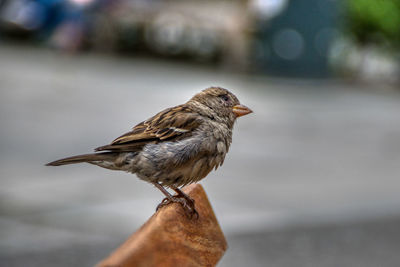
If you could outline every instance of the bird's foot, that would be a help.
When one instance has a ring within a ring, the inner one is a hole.
[[[182,206],[185,211],[185,212],[189,219],[192,219],[194,216],[197,220],[199,217],[199,215],[195,208],[195,201],[191,198],[186,195],[180,194],[176,194],[178,195],[175,195],[170,198],[167,197],[163,199],[161,203],[158,205],[156,210],[158,210],[163,207],[168,205],[171,203],[178,203]]]

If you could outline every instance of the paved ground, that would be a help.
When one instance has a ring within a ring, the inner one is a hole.
[[[121,58],[93,55],[70,56],[32,48],[1,45],[0,53],[0,266],[89,266],[103,257],[149,217],[162,197],[157,190],[128,174],[104,170],[94,166],[82,165],[55,168],[43,167],[44,163],[62,157],[91,151],[95,147],[105,144],[137,123],[163,108],[184,102],[197,91],[211,85],[218,85],[232,89],[244,103],[254,110],[256,114],[240,119],[236,126],[233,145],[223,167],[210,175],[202,183],[206,189],[231,247],[221,262],[221,266],[294,266],[395,266],[400,260],[397,250],[400,245],[400,231],[397,226],[400,220],[400,141],[400,94],[381,90],[378,86],[352,85],[329,81],[287,81],[240,75],[203,67],[144,59]]]
[[[240,233],[228,236],[229,242],[229,248],[219,265],[223,267],[238,266],[267,267],[338,267],[375,267],[379,266],[390,267],[398,267],[400,260],[400,256],[398,252],[400,241],[399,227],[400,219],[392,219],[382,220],[365,223],[345,224],[334,224],[319,226],[296,227],[288,229],[244,234]],[[67,243],[61,246],[41,252],[30,250],[23,253],[0,255],[1,266],[13,267],[28,266],[92,266],[116,247],[122,239],[111,238],[100,242],[86,242],[81,244]]]

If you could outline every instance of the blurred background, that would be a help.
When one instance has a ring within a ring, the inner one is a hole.
[[[238,0],[234,1],[126,0],[0,0],[0,266],[92,266],[105,257],[151,216],[162,197],[158,190],[127,173],[110,171],[86,164],[58,168],[44,167],[45,163],[62,157],[89,152],[94,148],[108,143],[134,125],[165,108],[185,102],[194,94],[209,86],[222,86],[234,92],[243,103],[256,112],[238,120],[235,127],[232,147],[222,167],[202,181],[230,246],[219,266],[398,266],[400,261],[400,94],[400,0]]]

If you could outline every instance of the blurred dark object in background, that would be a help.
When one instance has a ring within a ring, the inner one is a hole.
[[[205,62],[213,62],[220,61],[225,65],[242,69],[247,64],[248,56],[248,46],[249,36],[247,32],[251,27],[249,14],[246,10],[246,1],[190,1],[168,0],[162,1],[124,0],[115,5],[113,9],[105,9],[96,16],[93,34],[93,47],[112,50],[128,53],[148,52],[167,57],[182,58]]]
[[[166,1],[120,0],[113,1],[101,0],[5,0],[1,7],[0,16],[1,31],[9,37],[15,37],[42,42],[62,50],[75,50],[91,48],[103,51],[116,51],[136,54],[144,52],[169,57],[193,59],[199,61],[214,62],[220,60],[224,65],[242,69],[246,66],[248,58],[248,46],[249,36],[247,32],[251,27],[245,1],[184,1],[170,0]]]
[[[296,1],[282,0],[210,0],[204,1],[192,0],[13,0],[0,0],[0,32],[3,39],[12,38],[46,45],[64,51],[80,51],[90,49],[103,52],[114,52],[133,55],[150,55],[206,63],[216,64],[229,69],[254,72],[271,75],[313,78],[323,78],[337,76],[397,84],[400,80],[399,54],[400,46],[400,2],[396,0],[351,0],[347,1],[331,0],[300,0]]]
[[[268,73],[279,75],[305,77],[326,77],[330,75],[328,60],[330,50],[334,41],[338,34],[338,14],[337,1],[316,0],[302,1],[295,1],[282,0],[278,1],[269,1],[275,3],[277,12],[271,15],[267,11],[271,10],[271,6],[265,6],[267,10],[259,16],[258,25],[258,33],[254,43],[255,61],[258,67]],[[269,2],[258,0],[260,8],[258,10],[262,9],[262,3]]]
[[[34,42],[45,43],[56,48],[69,51],[76,51],[85,47],[85,39],[88,32],[88,23],[89,19],[86,13],[91,9],[94,4],[95,0],[3,0],[0,10],[0,29],[5,37],[27,40]]]

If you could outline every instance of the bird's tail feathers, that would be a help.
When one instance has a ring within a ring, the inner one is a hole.
[[[104,153],[84,154],[65,158],[54,161],[46,164],[46,166],[57,166],[70,164],[81,163],[85,163],[85,162],[89,163],[97,161],[110,160],[114,159],[115,157],[115,153],[109,152],[104,152]]]

